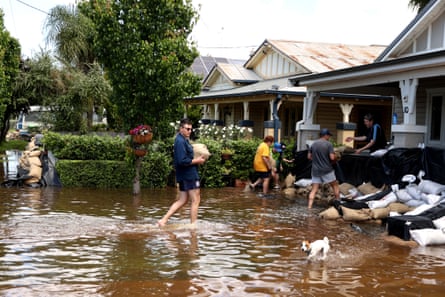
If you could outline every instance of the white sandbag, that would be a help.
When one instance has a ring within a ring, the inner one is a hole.
[[[426,229],[418,229],[410,230],[410,234],[412,239],[422,246],[435,245],[440,245],[445,244],[445,229],[432,229],[428,228]]]
[[[437,204],[442,198],[441,196],[433,194],[428,194],[422,193],[421,195],[424,202],[428,204]]]
[[[406,212],[405,215],[418,215],[427,210],[435,206],[436,205],[430,205],[422,202],[423,204],[417,207],[413,210]]]
[[[372,209],[379,208],[383,208],[387,207],[390,203],[393,203],[397,201],[397,197],[395,193],[393,192],[391,192],[379,200],[375,200],[369,201],[367,203],[369,208]]]
[[[445,185],[440,184],[430,180],[423,180],[419,183],[418,187],[419,191],[429,194],[439,194],[444,191],[445,191]]]
[[[396,192],[396,195],[398,199],[398,201],[403,202],[401,203],[407,202],[413,199],[413,197],[405,190],[407,189],[401,189]]]
[[[439,229],[445,228],[445,216],[442,217],[435,220],[433,220],[433,223],[436,228]]]
[[[406,189],[410,196],[418,200],[422,200],[421,193],[421,191],[419,190],[417,185],[409,185],[411,186],[407,186]]]
[[[296,185],[294,186],[302,187],[306,187],[312,184],[312,180],[310,179],[300,179],[294,183]]]
[[[423,200],[411,199],[411,200],[404,202],[404,204],[410,207],[416,207],[416,208],[422,205],[427,205]]]
[[[386,149],[381,149],[377,150],[370,154],[372,156],[377,157],[381,157],[385,154],[386,154],[388,150]]]

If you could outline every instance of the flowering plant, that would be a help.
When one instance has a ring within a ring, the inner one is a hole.
[[[129,133],[131,135],[146,135],[153,132],[152,131],[151,126],[147,125],[140,125],[130,130]]]

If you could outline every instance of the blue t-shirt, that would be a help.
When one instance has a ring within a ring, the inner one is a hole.
[[[186,180],[199,180],[198,170],[198,166],[191,164],[194,155],[192,146],[186,138],[182,134],[178,133],[175,139],[174,146],[174,165],[176,172],[176,179],[178,182]]]

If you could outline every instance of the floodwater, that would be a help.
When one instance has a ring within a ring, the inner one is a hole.
[[[140,196],[132,196],[132,189],[115,190],[58,188],[0,188],[0,296],[191,296],[443,296],[445,288],[445,247],[411,247],[398,245],[384,240],[385,228],[377,224],[361,224],[362,232],[357,232],[346,222],[321,220],[316,215],[323,209],[318,205],[311,211],[306,210],[306,200],[290,201],[276,192],[274,198],[265,199],[239,188],[203,189],[198,223],[195,229],[189,225],[189,207],[185,208],[173,216],[165,228],[159,229],[155,225],[176,197],[176,188],[156,189],[143,189]],[[325,236],[330,239],[331,249],[325,261],[308,261],[301,249],[301,241],[320,239]]]

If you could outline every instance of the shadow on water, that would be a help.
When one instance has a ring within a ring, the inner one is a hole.
[[[445,253],[443,247],[413,248],[395,245],[382,240],[385,230],[378,224],[359,224],[361,231],[351,227],[349,222],[320,220],[317,215],[321,208],[307,211],[305,200],[289,201],[278,193],[271,199],[261,199],[251,192],[245,192],[239,188],[203,189],[198,225],[194,227],[189,225],[187,207],[172,218],[166,228],[160,229],[154,224],[167,210],[178,192],[173,188],[152,190],[144,188],[140,196],[133,197],[131,189],[109,190],[58,188],[0,188],[2,203],[0,207],[0,295],[7,296],[278,296],[440,296],[445,285]],[[330,238],[331,250],[326,260],[309,262],[301,249],[301,241],[320,239],[324,236]]]

